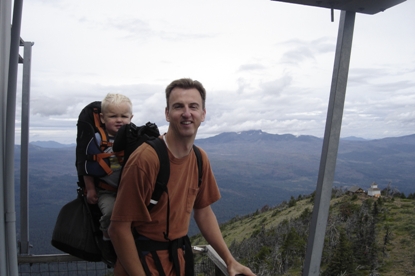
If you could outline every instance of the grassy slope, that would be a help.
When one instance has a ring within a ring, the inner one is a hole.
[[[386,233],[386,229],[388,226],[392,234],[390,240],[386,246],[386,254],[381,258],[382,262],[379,271],[382,276],[415,275],[415,201],[407,199],[396,199],[393,201],[388,202],[384,205],[388,210],[385,221],[382,221],[378,226],[379,235],[378,236],[378,244],[383,244],[384,240],[383,239]]]
[[[379,263],[378,273],[383,276],[415,275],[415,200],[409,199],[394,198],[385,200],[381,207],[383,219],[378,222],[376,226]],[[237,217],[226,223],[221,225],[222,234],[228,246],[233,242],[238,243],[245,239],[249,239],[255,231],[259,231],[263,227],[269,229],[281,223],[282,221],[296,219],[308,208],[311,212],[313,208],[313,200],[309,197],[296,201],[296,205],[288,208],[288,203],[271,208],[266,207],[256,213],[242,217]],[[337,206],[342,202],[352,200],[351,196],[345,195],[331,200],[331,204],[330,213],[338,212]],[[201,245],[207,243],[199,234],[192,238],[192,243]],[[301,268],[292,268],[284,275],[299,275]],[[381,253],[384,246],[384,238],[388,229],[391,234],[388,242],[385,247],[385,253]],[[361,195],[352,202],[359,205],[369,197]]]

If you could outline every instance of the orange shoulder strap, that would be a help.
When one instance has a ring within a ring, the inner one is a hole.
[[[108,146],[108,139],[105,131],[102,126],[100,119],[100,115],[98,111],[98,108],[94,108],[93,112],[94,120],[95,125],[99,132],[101,137],[101,142],[100,147],[102,151]]]

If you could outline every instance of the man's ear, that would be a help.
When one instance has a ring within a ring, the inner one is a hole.
[[[204,107],[203,112],[201,123],[202,122],[206,121],[205,120],[206,114],[206,110]]]
[[[167,106],[165,109],[165,113],[166,121],[169,122],[170,122],[169,114],[169,110]]]

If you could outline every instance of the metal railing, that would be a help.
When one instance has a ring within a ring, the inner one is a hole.
[[[19,276],[53,276],[57,275],[61,276],[84,275],[108,276],[113,275],[112,268],[109,268],[104,262],[88,262],[67,254],[53,254],[49,255],[18,255],[18,264]]]
[[[101,276],[113,276],[113,269],[102,262],[89,262],[67,254],[49,254],[47,255],[18,255],[18,266],[19,276],[88,276],[92,275]],[[210,245],[204,245],[202,246],[194,246],[193,251],[195,255],[195,266],[196,276],[229,276],[224,262]]]
[[[227,267],[224,261],[210,245],[205,245],[201,246],[193,246],[193,253],[199,253],[203,254],[201,262],[196,262],[195,268],[196,272],[196,275],[211,276],[229,276],[227,271]],[[208,262],[207,266],[207,270],[204,270],[204,261],[207,260]]]

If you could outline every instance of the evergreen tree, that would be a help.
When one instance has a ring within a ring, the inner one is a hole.
[[[353,252],[352,245],[346,234],[344,230],[340,231],[339,243],[327,268],[322,275],[324,276],[345,275],[352,275],[352,273],[355,269],[354,255]]]
[[[296,200],[292,195],[288,204],[289,208],[290,207],[296,206]]]
[[[291,227],[289,232],[285,236],[283,243],[281,247],[281,253],[283,262],[283,266],[286,271],[290,266],[297,262],[301,264],[305,256],[306,242],[306,237],[299,234],[295,228]]]
[[[378,206],[377,202],[374,202],[373,212],[373,216],[376,218],[379,213]]]

